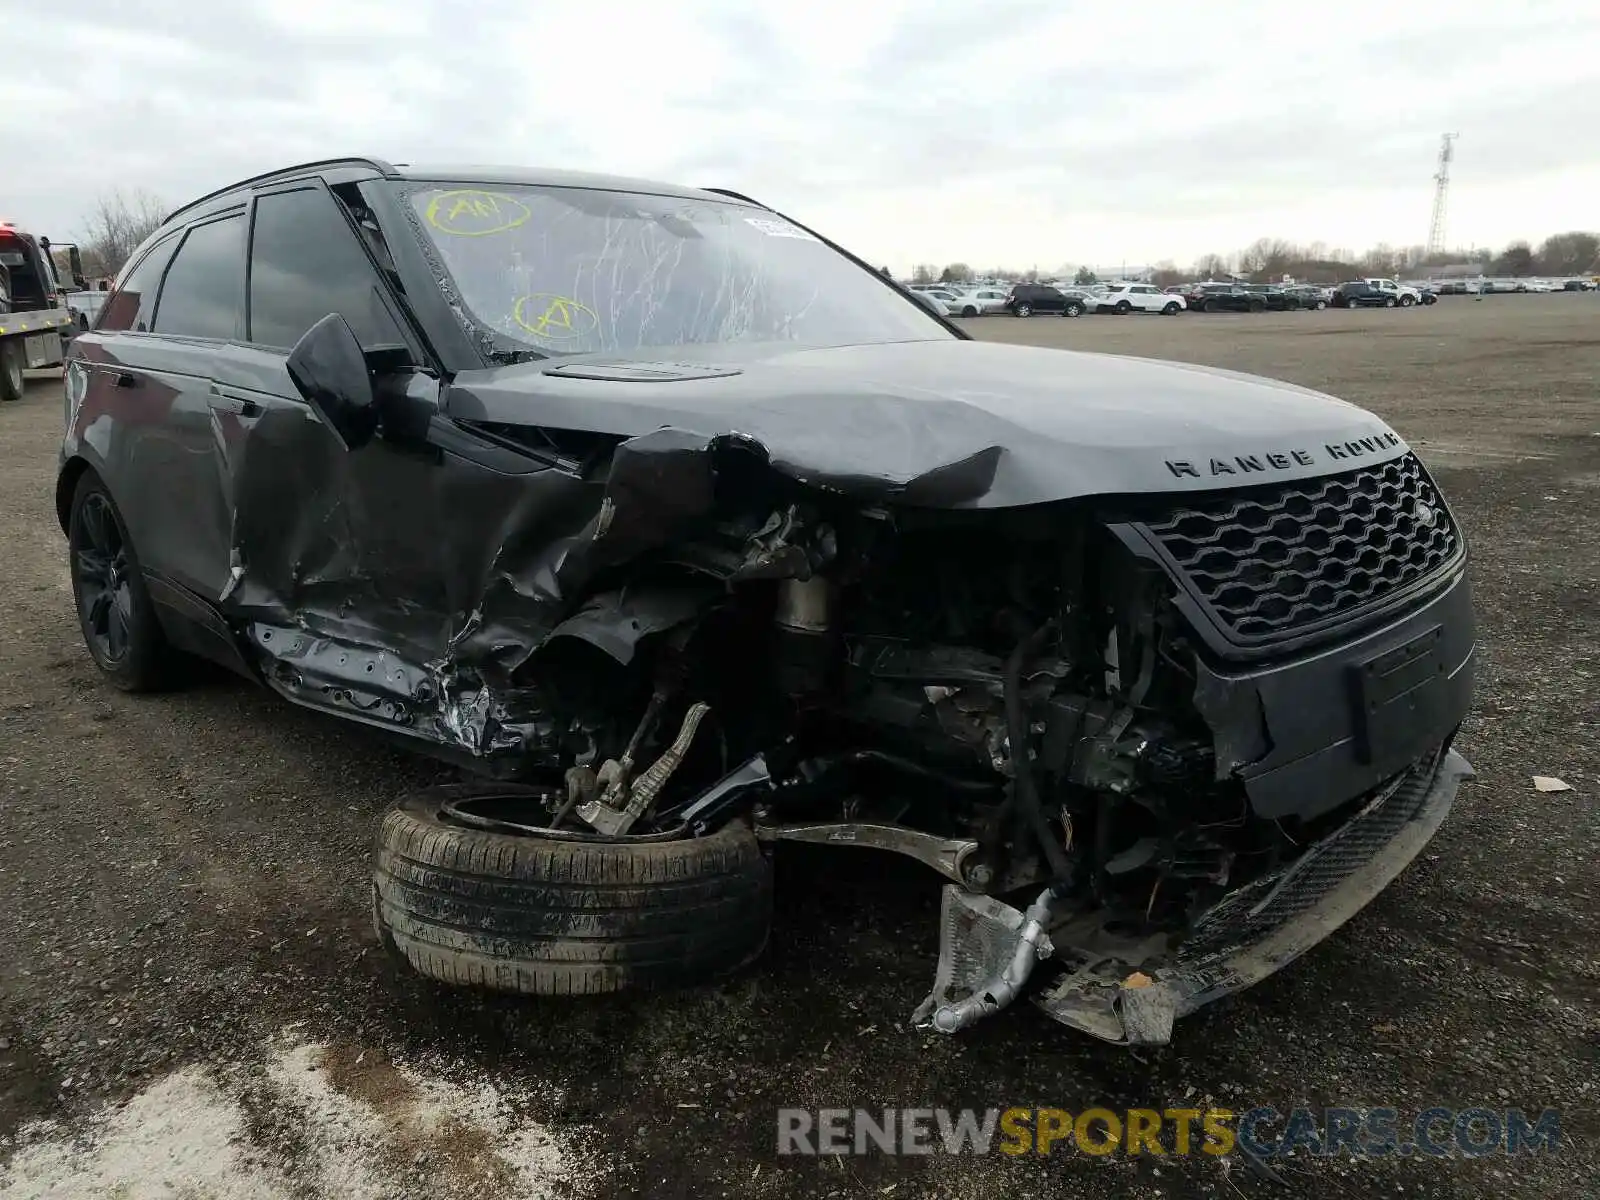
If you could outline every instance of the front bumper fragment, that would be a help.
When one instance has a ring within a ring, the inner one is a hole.
[[[1174,1021],[1211,1002],[1252,985],[1297,958],[1345,923],[1399,875],[1432,837],[1452,807],[1460,783],[1475,774],[1460,754],[1448,751],[1432,765],[1420,765],[1285,868],[1237,889],[1203,915],[1174,952],[1161,951],[1158,938],[1142,943],[1143,954],[1071,955],[1070,918],[1051,928],[1057,955],[1077,962],[1032,995],[1033,1002],[1054,1019],[1106,1041],[1132,1046],[1168,1044]],[[1023,915],[991,897],[973,896],[952,885],[945,887],[940,965],[931,1002],[941,1003],[968,993],[998,960],[999,948],[1014,943]]]

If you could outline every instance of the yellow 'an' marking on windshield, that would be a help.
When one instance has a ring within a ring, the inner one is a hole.
[[[518,326],[539,337],[557,340],[580,338],[596,329],[599,323],[598,315],[589,307],[571,298],[547,293],[536,293],[518,298],[511,315]]]
[[[531,218],[529,207],[510,195],[474,189],[458,189],[438,193],[428,202],[424,217],[430,225],[441,232],[455,236],[485,236],[504,232],[522,225]]]

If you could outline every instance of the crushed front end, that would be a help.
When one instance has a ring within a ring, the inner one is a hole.
[[[740,819],[762,839],[890,850],[919,860],[946,880],[941,966],[916,1021],[951,1033],[1027,994],[1062,1022],[1115,1042],[1164,1042],[1176,1017],[1271,972],[1338,926],[1402,869],[1441,820],[1467,767],[1449,748],[1471,700],[1474,629],[1463,537],[1423,466],[1410,451],[1320,477],[1241,482],[1234,488],[972,508],[995,458],[979,456],[899,489],[781,469],[759,443],[665,431],[625,443],[563,501],[555,537],[525,537],[515,520],[518,475],[461,476],[439,523],[412,522],[420,547],[468,545],[467,529],[498,528],[440,614],[376,633],[356,627],[361,611],[264,597],[247,572],[236,601],[260,615],[249,627],[266,678],[285,694],[469,754],[474,768],[551,780],[548,806],[524,825],[612,838],[694,836]],[[469,431],[514,465],[524,431],[485,427]],[[589,448],[539,445],[580,463]],[[526,475],[528,491],[553,488],[548,473]]]

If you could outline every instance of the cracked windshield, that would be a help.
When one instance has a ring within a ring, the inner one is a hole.
[[[446,184],[413,190],[408,199],[445,267],[471,326],[491,333],[496,354],[511,356],[628,352],[648,347],[759,342],[835,345],[948,338],[949,334],[903,294],[796,225],[757,207],[661,195],[553,187],[463,188]]]

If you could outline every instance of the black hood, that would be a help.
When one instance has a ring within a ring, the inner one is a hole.
[[[446,396],[446,410],[455,419],[597,432],[632,439],[669,431],[674,444],[736,436],[761,445],[777,470],[820,486],[882,494],[936,506],[1004,507],[1087,496],[1212,489],[1326,474],[1398,456],[1408,447],[1383,421],[1354,405],[1296,385],[1190,364],[952,339],[811,349],[769,344],[680,347],[654,353],[571,356],[457,375]]]

